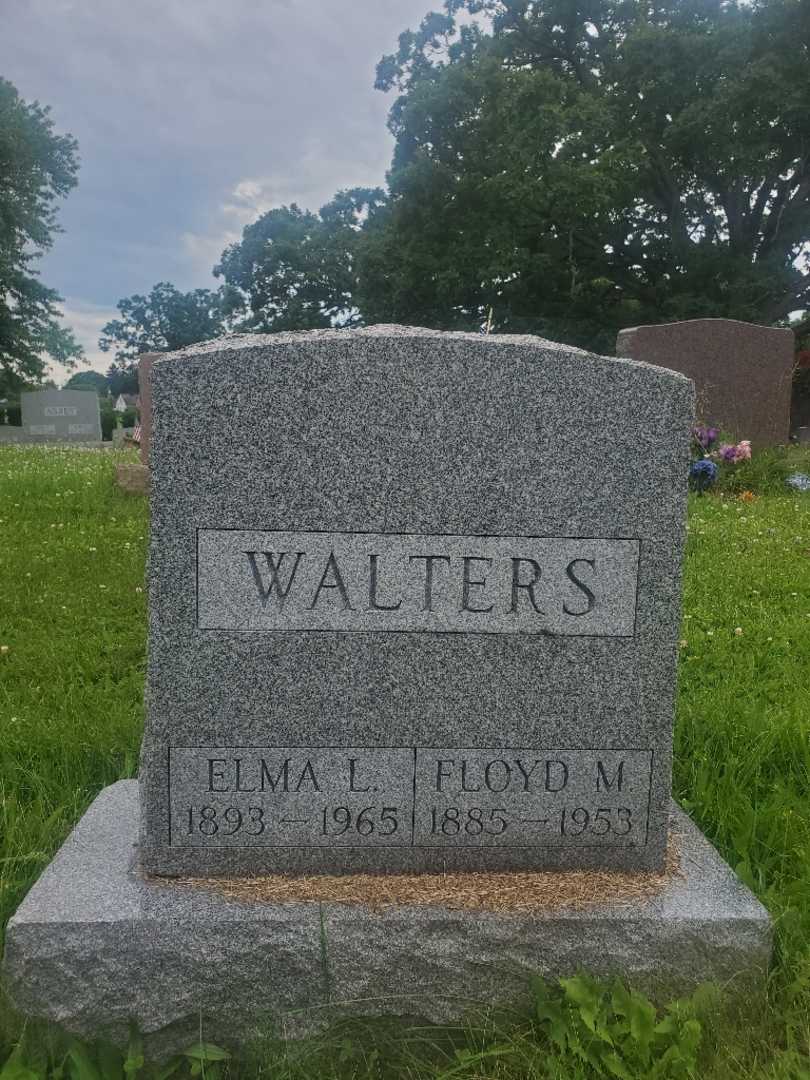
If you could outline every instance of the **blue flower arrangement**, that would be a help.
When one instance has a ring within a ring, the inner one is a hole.
[[[714,484],[717,478],[718,472],[718,468],[716,463],[710,459],[703,458],[692,462],[689,472],[689,478],[693,482],[698,493],[702,493]]]

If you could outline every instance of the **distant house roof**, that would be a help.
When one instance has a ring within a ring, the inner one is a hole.
[[[115,411],[123,412],[128,408],[138,408],[140,405],[139,396],[135,394],[125,394],[121,393],[116,399],[113,407]]]

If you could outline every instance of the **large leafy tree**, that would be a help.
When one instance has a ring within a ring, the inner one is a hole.
[[[102,329],[98,346],[105,352],[113,351],[116,364],[133,363],[141,353],[171,351],[219,336],[226,330],[221,293],[199,288],[184,294],[169,282],[159,282],[146,296],[137,294],[119,301],[116,306],[122,318],[109,321]]]
[[[396,141],[388,205],[369,220],[359,260],[358,303],[365,317],[451,326],[476,326],[492,306],[496,328],[528,330],[607,350],[621,325],[711,315],[771,323],[810,303],[807,251],[810,229],[810,19],[802,0],[506,0],[447,0],[444,11],[427,16],[418,31],[401,34],[398,52],[380,61],[377,87],[399,92],[389,118]],[[457,24],[460,11],[487,21]]]
[[[98,372],[90,370],[78,372],[71,376],[65,384],[65,389],[81,389],[94,391],[100,396],[104,396],[109,392],[108,381],[106,377]]]
[[[78,168],[77,143],[70,135],[56,134],[47,106],[23,101],[12,84],[0,77],[0,398],[19,390],[24,383],[40,383],[49,359],[71,366],[82,353],[72,334],[59,325],[61,297],[38,279],[34,263],[50,248],[59,229],[56,220],[58,202],[75,186]]]
[[[359,320],[356,306],[357,282],[356,256],[364,222],[384,201],[382,190],[357,188],[340,192],[316,214],[294,205],[272,209],[244,229],[242,240],[226,249],[213,272],[225,281],[228,310],[239,329],[268,332],[352,325]]]

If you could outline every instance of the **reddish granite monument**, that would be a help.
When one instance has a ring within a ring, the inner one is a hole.
[[[152,401],[151,378],[153,363],[162,354],[158,353],[149,353],[140,355],[138,366],[141,434],[140,449],[141,460],[142,464],[148,467],[149,463],[149,451],[151,439],[152,423]]]
[[[152,404],[151,377],[153,362],[162,354],[158,353],[149,353],[140,355],[138,365],[141,436],[140,443],[140,464],[121,464],[116,467],[116,482],[121,489],[132,494],[148,494],[150,477],[149,466],[149,452],[152,428]]]
[[[758,447],[787,443],[789,435],[792,372],[794,365],[794,331],[724,319],[700,319],[631,328],[619,332],[615,354],[684,373],[695,382],[698,418],[703,422],[717,425],[732,438],[749,440]]]

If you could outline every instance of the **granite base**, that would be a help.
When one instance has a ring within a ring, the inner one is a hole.
[[[654,897],[620,904],[597,903],[584,910],[475,911],[433,906],[402,906],[378,909],[349,903],[248,903],[226,899],[212,889],[141,878],[137,866],[139,803],[137,781],[122,781],[103,790],[8,924],[4,980],[13,1003],[25,1014],[51,1020],[84,1037],[126,1042],[130,1020],[143,1032],[148,1055],[159,1058],[197,1039],[201,1024],[206,1038],[231,1047],[265,1033],[299,1038],[345,1016],[399,1015],[446,1023],[486,1004],[519,1004],[527,999],[530,975],[556,977],[584,969],[603,976],[618,974],[663,1000],[709,979],[748,989],[764,978],[771,951],[771,923],[767,912],[735,876],[691,821],[675,806],[671,816],[682,867]]]

